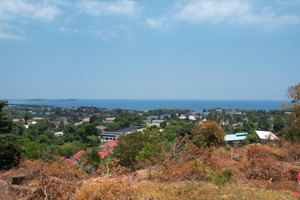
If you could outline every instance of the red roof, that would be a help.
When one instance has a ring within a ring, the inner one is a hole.
[[[83,150],[80,151],[74,155],[72,159],[74,160],[78,160],[85,151]]]
[[[73,156],[72,158],[68,159],[64,157],[59,157],[64,161],[72,163],[77,160],[79,160],[79,159],[85,151],[83,150],[80,151]],[[109,154],[113,154],[113,151],[111,150],[106,150],[104,151],[100,151],[102,152],[98,151],[99,155],[100,153],[101,159],[103,159]]]
[[[113,151],[109,150],[108,151],[106,150],[104,151],[100,151],[102,152],[98,151],[99,155],[100,153],[101,159],[103,159],[109,154],[113,154]]]
[[[108,146],[112,148],[113,147],[117,145],[117,141],[114,141],[104,144],[104,146]]]

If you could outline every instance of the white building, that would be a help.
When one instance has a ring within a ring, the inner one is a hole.
[[[58,132],[54,133],[54,136],[58,137],[63,136],[63,132]]]
[[[261,131],[255,130],[256,133],[261,140],[269,140],[269,139],[271,140],[278,139],[277,136],[275,136],[272,132],[268,131]]]

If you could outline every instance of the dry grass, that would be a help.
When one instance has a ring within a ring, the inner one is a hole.
[[[254,188],[230,187],[232,186],[224,187],[217,187],[212,184],[197,182],[183,182],[161,183],[152,181],[134,182],[132,187],[123,182],[115,182],[109,179],[91,179],[83,184],[81,188],[76,191],[75,199],[82,200],[86,200],[90,199],[94,200],[107,199],[107,200],[114,199],[153,199],[162,199],[166,200],[170,199],[175,200],[206,199],[209,200],[224,199],[241,200],[239,199],[258,200],[260,199],[265,200],[270,199],[274,200],[291,199],[296,199],[293,192],[276,191]]]

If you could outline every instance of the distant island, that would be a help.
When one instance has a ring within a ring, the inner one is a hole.
[[[54,100],[42,99],[36,98],[38,99],[29,99],[25,101],[28,102],[40,102],[55,101],[80,101],[77,99],[62,99]]]

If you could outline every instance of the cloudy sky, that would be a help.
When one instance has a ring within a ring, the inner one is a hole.
[[[0,0],[0,98],[56,98],[107,99],[202,99],[281,100],[286,99],[285,93],[288,87],[300,82],[300,0],[266,0],[262,1],[228,0],[219,1],[215,0],[139,0],[76,0],[72,1],[60,0]]]

